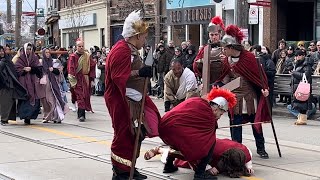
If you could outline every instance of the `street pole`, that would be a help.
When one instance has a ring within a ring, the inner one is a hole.
[[[12,19],[11,6],[11,0],[7,0],[7,23],[10,24],[12,23]]]
[[[22,7],[22,0],[16,0],[16,7],[15,24],[15,46],[19,48],[20,47],[21,27],[21,23]]]
[[[161,9],[161,1],[156,1],[155,4],[155,27],[154,25],[155,29],[155,44],[159,43],[160,42],[161,30],[161,21],[160,17],[161,11],[160,13]]]
[[[236,3],[235,13],[236,17],[235,19],[236,21],[236,25],[241,28],[246,29],[250,28],[249,27],[248,23],[249,9],[249,5],[247,1],[245,0],[237,0]]]
[[[34,23],[35,21],[34,28],[34,44],[36,47],[36,40],[37,42],[36,38],[37,28],[38,30],[37,23],[37,0],[35,0],[35,16]]]

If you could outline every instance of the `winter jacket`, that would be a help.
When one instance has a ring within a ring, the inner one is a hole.
[[[289,74],[289,72],[293,70],[294,66],[293,68],[294,56],[294,55],[290,56],[287,56],[285,61],[284,64],[284,68],[282,74]]]
[[[304,72],[305,74],[307,79],[310,84],[310,93],[311,93],[311,89],[312,79],[311,74],[312,76],[312,66],[310,63],[309,58],[306,57],[304,60],[299,60],[294,63],[294,68],[292,73],[291,84],[293,99],[292,106],[294,109],[300,111],[298,112],[305,111],[312,108],[312,103],[311,105],[312,99],[311,95],[310,96],[308,100],[308,101],[303,102],[296,99],[294,95],[295,92],[298,86],[298,85],[302,79],[303,75]]]
[[[157,58],[156,62],[157,72],[160,73],[164,73],[167,68],[168,64],[170,63],[171,59],[167,59],[169,58],[167,53],[166,50],[162,50],[164,51],[158,51],[157,54]]]
[[[190,51],[188,50],[192,50],[192,54],[189,54],[188,51],[185,57],[185,61],[183,65],[183,66],[188,68],[193,71],[193,63],[196,56],[197,55],[195,50],[195,46],[191,45],[192,46],[189,46],[187,50]]]

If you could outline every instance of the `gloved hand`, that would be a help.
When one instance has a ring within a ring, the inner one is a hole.
[[[142,77],[152,77],[152,70],[151,66],[145,66],[139,70],[139,76]]]

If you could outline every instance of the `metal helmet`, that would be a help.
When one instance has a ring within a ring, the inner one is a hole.
[[[222,33],[220,32],[224,31],[224,27],[225,29],[223,21],[221,18],[222,17],[216,16],[212,18],[209,24],[207,29],[209,33],[210,32],[217,32]]]
[[[226,46],[227,45],[237,45],[241,44],[242,39],[243,41],[244,35],[240,28],[235,25],[230,25],[225,29],[226,35],[224,35],[221,41],[222,44]]]
[[[217,97],[214,99],[210,101],[218,105],[219,108],[225,111],[228,111],[228,105],[229,105],[227,100],[223,97]]]
[[[229,45],[238,44],[236,40],[237,39],[230,35],[225,34],[227,35],[224,35],[221,41],[221,43],[225,46]]]
[[[217,105],[218,105],[219,108],[225,111],[228,111],[229,108],[233,108],[236,104],[237,103],[236,96],[236,95],[229,90],[221,88],[217,88],[215,87],[211,89],[207,96],[208,101],[213,103]]]

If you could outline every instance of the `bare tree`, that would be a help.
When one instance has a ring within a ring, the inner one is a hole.
[[[67,15],[67,19],[69,24],[68,27],[70,27],[69,36],[69,44],[71,45],[75,43],[76,39],[80,37],[81,33],[81,27],[86,23],[87,19],[86,14],[87,16],[86,9],[80,8],[75,7],[77,6],[71,6],[69,12]]]

